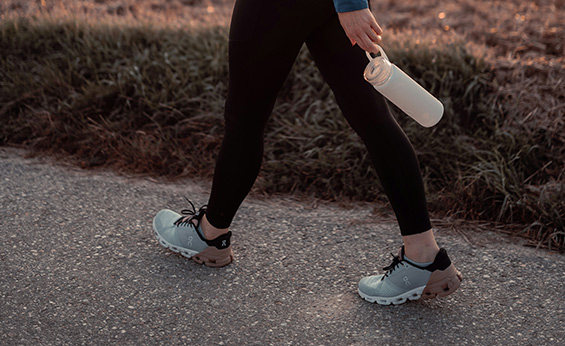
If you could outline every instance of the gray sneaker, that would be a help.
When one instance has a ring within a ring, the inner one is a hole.
[[[184,216],[168,209],[161,210],[153,220],[154,235],[162,246],[193,260],[197,263],[212,267],[222,267],[232,262],[233,258],[233,252],[230,243],[231,231],[212,240],[207,240],[203,235],[200,225],[200,221],[206,210],[206,206],[203,206],[197,213],[193,204],[189,202],[192,206],[192,210],[188,209],[181,211]]]
[[[366,277],[360,280],[358,290],[361,297],[370,302],[375,302],[382,305],[401,304],[409,300],[416,300],[421,297],[428,298],[433,298],[437,296],[443,297],[452,293],[459,287],[462,280],[461,273],[455,269],[448,256],[446,250],[442,248],[436,256],[434,261],[431,265],[424,267],[419,267],[404,260],[404,247],[402,247],[398,256],[393,256],[393,263],[389,266],[383,269],[387,271],[385,274]]]

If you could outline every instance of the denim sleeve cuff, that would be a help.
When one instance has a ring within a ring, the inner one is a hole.
[[[368,0],[333,0],[335,9],[339,13],[343,12],[347,12],[365,9],[368,8]]]

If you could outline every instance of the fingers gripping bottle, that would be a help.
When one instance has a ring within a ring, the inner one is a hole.
[[[373,85],[376,90],[397,106],[421,125],[425,127],[430,127],[436,125],[442,117],[444,109],[442,103],[390,61],[382,48],[377,45],[381,54],[373,59],[367,51],[367,56],[370,61],[364,72],[364,78]]]

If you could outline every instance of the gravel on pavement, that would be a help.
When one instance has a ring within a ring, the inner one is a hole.
[[[0,278],[0,345],[150,344],[228,345],[562,345],[565,338],[565,256],[548,251],[524,247],[519,240],[489,231],[460,233],[448,227],[436,227],[436,236],[464,276],[461,288],[448,298],[411,302],[398,306],[382,306],[364,301],[357,295],[356,284],[362,276],[379,273],[402,243],[394,219],[379,217],[367,203],[347,208],[333,204],[299,200],[289,197],[247,198],[232,225],[235,263],[223,268],[207,268],[162,248],[154,238],[151,229],[151,219],[161,208],[182,209],[187,207],[185,196],[198,205],[206,203],[209,182],[186,181],[167,183],[147,179],[123,177],[109,172],[84,171],[38,158],[24,158],[19,150],[0,147]]]

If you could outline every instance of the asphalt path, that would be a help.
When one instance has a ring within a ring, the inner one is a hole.
[[[382,306],[361,300],[356,291],[357,282],[363,276],[376,273],[391,262],[390,253],[398,250],[400,240],[394,220],[377,216],[369,204],[346,208],[314,201],[298,201],[289,197],[247,198],[232,226],[236,261],[226,268],[210,268],[196,264],[161,247],[151,233],[151,219],[158,210],[165,207],[179,210],[186,207],[185,195],[199,205],[206,202],[208,183],[189,181],[170,183],[122,177],[109,172],[90,172],[51,163],[47,160],[22,158],[20,150],[0,148],[0,345],[102,345],[106,344],[271,345],[562,345],[565,338],[565,256],[544,250],[526,247],[519,241],[488,230],[477,231],[437,226],[436,236],[464,276],[464,282],[456,293],[446,298],[412,302],[398,306]]]

